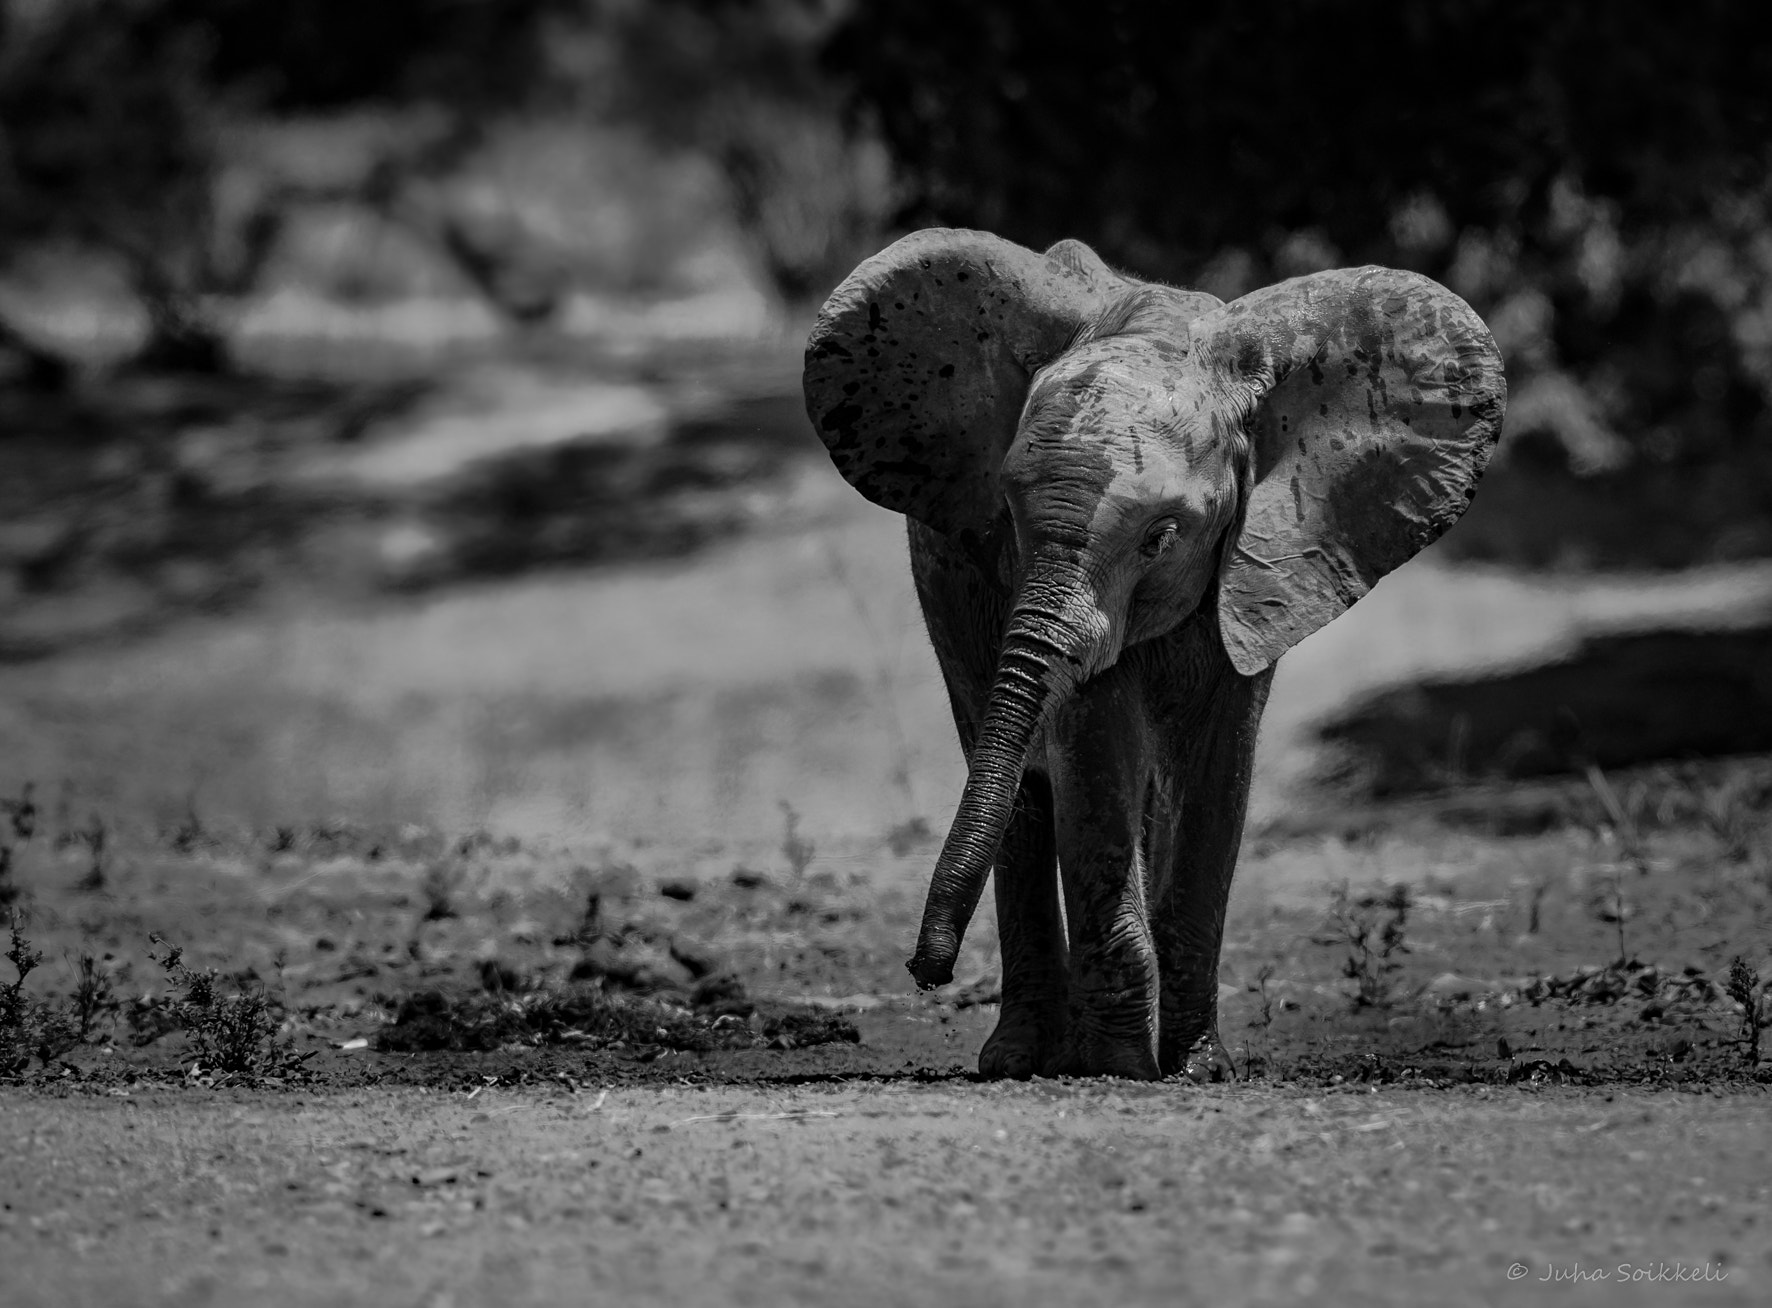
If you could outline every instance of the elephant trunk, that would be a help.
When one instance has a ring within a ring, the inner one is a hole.
[[[967,783],[932,876],[915,953],[907,965],[919,988],[928,989],[951,981],[960,943],[978,902],[1012,816],[1027,759],[1041,727],[1052,707],[1093,669],[1102,634],[1091,604],[1079,615],[1076,606],[1023,603],[1011,617],[982,723],[970,756]]]

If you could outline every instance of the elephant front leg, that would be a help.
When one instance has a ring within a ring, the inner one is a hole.
[[[1057,842],[1070,930],[1069,1020],[1062,1051],[1052,1070],[1064,1075],[1113,1075],[1152,1080],[1158,1076],[1158,957],[1150,929],[1146,898],[1147,870],[1142,759],[1137,730],[1115,730],[1111,717],[1091,732],[1086,724],[1071,734],[1057,799]]]
[[[1161,972],[1159,1063],[1164,1076],[1179,1073],[1197,1082],[1231,1080],[1236,1070],[1218,1035],[1217,1018],[1218,966],[1230,886],[1242,840],[1258,727],[1272,675],[1271,670],[1245,679],[1227,668],[1204,725],[1178,749],[1181,760],[1179,819],[1172,824],[1173,845],[1157,862],[1159,874],[1153,896],[1153,935]]]
[[[1003,970],[1001,1013],[996,1027],[980,1053],[979,1070],[983,1077],[1023,1079],[1044,1071],[1057,1054],[1065,1031],[1067,998],[1066,949],[1058,900],[1051,789],[1045,776],[1031,771],[1023,779],[1015,813],[993,869]]]

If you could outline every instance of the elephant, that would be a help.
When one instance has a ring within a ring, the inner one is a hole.
[[[1218,963],[1229,891],[1245,822],[1256,736],[1277,659],[1445,531],[1466,510],[1499,432],[1506,400],[1501,355],[1479,316],[1460,298],[1422,275],[1373,266],[1316,272],[1231,300],[1120,275],[1078,240],[1038,253],[986,232],[935,228],[911,233],[860,264],[826,301],[808,338],[802,379],[808,415],[841,475],[870,500],[907,517],[913,579],[967,762],[967,780],[933,872],[910,971],[920,989],[950,982],[963,933],[993,872],[1002,956],[1002,1007],[977,1064],[984,1078],[1082,1074],[1219,1081],[1236,1073],[1217,1031]]]

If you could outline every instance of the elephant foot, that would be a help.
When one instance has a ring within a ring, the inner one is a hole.
[[[1231,1081],[1236,1079],[1237,1073],[1230,1056],[1215,1034],[1209,1032],[1190,1047],[1180,1074],[1197,1084]]]
[[[1054,1019],[1049,1010],[1037,1005],[1023,1003],[1004,1006],[996,1026],[980,1052],[979,1071],[982,1078],[1023,1080],[1044,1072],[1062,1029],[1062,1019]]]
[[[1161,1078],[1155,1051],[1147,1044],[1129,1044],[1098,1037],[1074,1037],[1067,1040],[1052,1069],[1053,1075],[1090,1076],[1116,1076],[1130,1079],[1153,1080]]]

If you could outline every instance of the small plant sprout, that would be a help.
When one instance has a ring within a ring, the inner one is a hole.
[[[97,1019],[101,1014],[114,1012],[118,1006],[112,977],[89,952],[83,951],[74,959],[75,981],[71,1002],[79,1040],[83,1042],[87,1039]]]
[[[1274,1020],[1274,1007],[1276,998],[1269,988],[1269,984],[1275,974],[1276,968],[1270,963],[1262,966],[1257,973],[1254,981],[1248,988],[1257,994],[1259,1006],[1256,1015],[1247,1025],[1250,1031],[1258,1033],[1265,1048],[1265,1037]],[[1246,1066],[1249,1075],[1257,1075],[1268,1067],[1268,1059],[1265,1052],[1259,1052],[1254,1048],[1255,1036],[1245,1042]]]
[[[1349,951],[1343,966],[1343,974],[1356,982],[1355,1007],[1385,1007],[1391,1002],[1392,976],[1401,966],[1394,956],[1410,952],[1405,939],[1411,900],[1407,885],[1395,884],[1382,896],[1364,896],[1353,900],[1345,884],[1335,892],[1329,912],[1339,940]]]
[[[15,976],[12,982],[0,986],[0,1075],[21,1071],[33,1054],[46,1066],[78,1039],[70,1022],[54,1008],[25,994],[24,987],[28,978],[41,962],[41,952],[32,948],[23,931],[20,914],[9,914],[9,946],[4,956],[12,966]]]
[[[1740,1040],[1743,1050],[1743,1058],[1750,1069],[1759,1064],[1761,1034],[1772,1022],[1772,996],[1768,992],[1769,988],[1752,966],[1738,954],[1731,961],[1725,985],[1726,992],[1741,1008],[1741,1031]]]
[[[182,948],[171,945],[156,934],[149,941],[165,949],[162,955],[149,954],[183,993],[170,1004],[170,1016],[189,1035],[198,1071],[251,1080],[284,1076],[297,1070],[308,1055],[297,1055],[290,1040],[278,1040],[282,1014],[278,1006],[257,983],[243,984],[235,995],[222,995],[214,968],[195,970],[182,963]]]
[[[1608,817],[1627,861],[1641,874],[1647,875],[1650,870],[1638,824],[1627,810],[1605,773],[1596,763],[1588,762],[1585,771],[1586,778]]]
[[[1631,957],[1627,944],[1625,924],[1631,912],[1624,893],[1624,872],[1626,863],[1641,876],[1647,876],[1651,870],[1638,824],[1627,810],[1603,771],[1596,763],[1588,762],[1585,776],[1610,821],[1610,837],[1617,840],[1622,859],[1613,861],[1611,867],[1611,903],[1600,907],[1598,914],[1601,919],[1614,924],[1618,948],[1618,961],[1625,964]],[[1609,834],[1602,828],[1602,838]]]
[[[27,979],[41,961],[41,953],[31,948],[21,928],[19,914],[9,913],[10,944],[5,956],[15,971],[14,981],[0,986],[0,1074],[14,1071],[28,1060],[33,1012],[32,1001],[22,992]]]
[[[1273,1010],[1275,997],[1269,990],[1269,983],[1275,975],[1276,968],[1271,963],[1263,965],[1257,974],[1253,988],[1258,995],[1260,1007],[1256,1019],[1250,1024],[1264,1030],[1272,1026],[1274,1018]]]
[[[779,806],[784,816],[784,833],[781,850],[795,881],[802,880],[816,852],[816,844],[800,833],[800,816],[786,799],[779,801]]]

